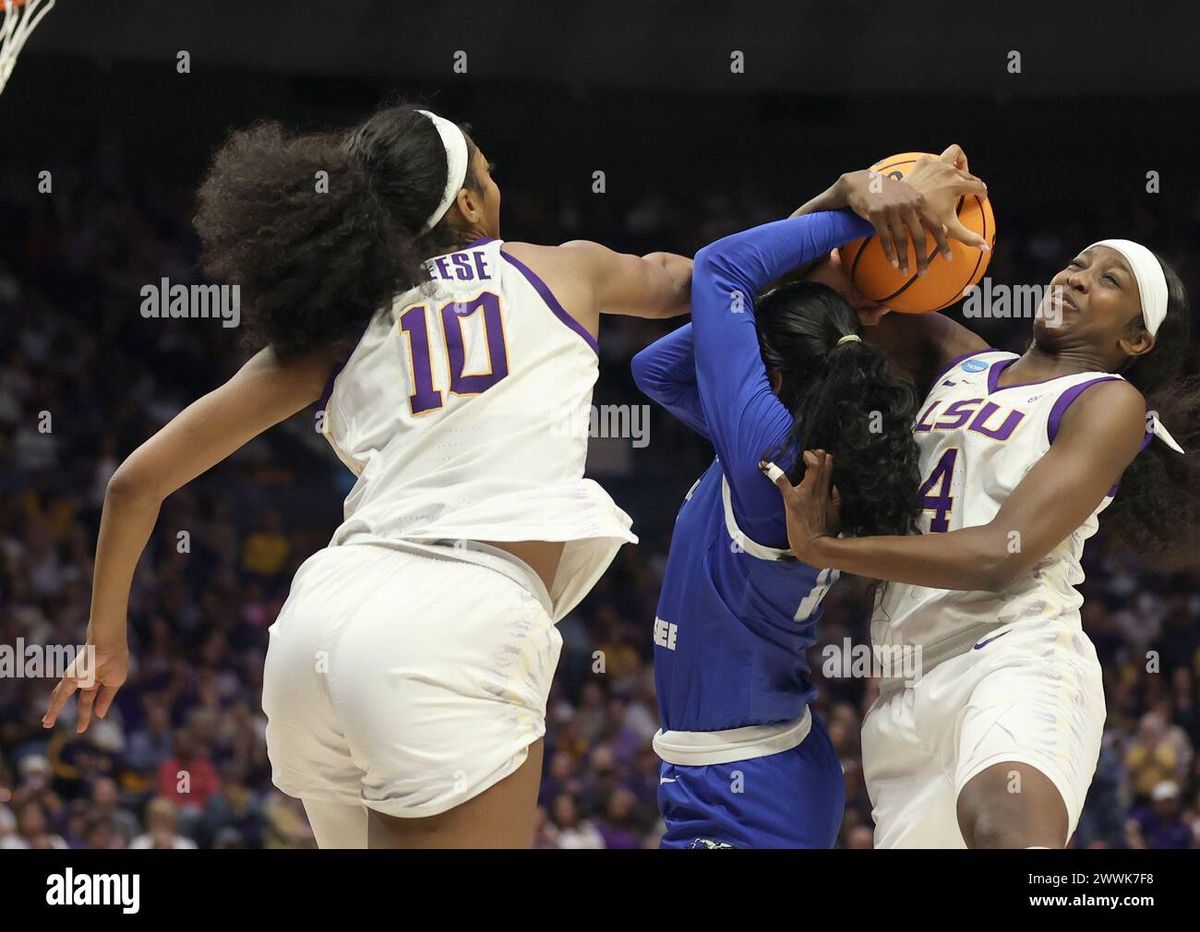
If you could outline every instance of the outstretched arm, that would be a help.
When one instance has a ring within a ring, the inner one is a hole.
[[[264,431],[318,400],[334,362],[331,353],[282,364],[268,348],[252,357],[228,382],[191,404],[127,458],[108,481],[97,546],[87,643],[94,646],[99,659],[98,679],[90,686],[65,676],[54,691],[43,725],[50,728],[74,689],[82,687],[78,731],[83,731],[91,720],[92,706],[103,717],[124,677],[123,658],[127,657],[126,620],[129,594],[136,566],[154,528],[163,499],[212,467]]]
[[[510,241],[504,244],[503,253],[540,279],[566,311],[594,338],[598,334],[600,314],[609,314],[657,319],[681,316],[688,313],[692,264],[691,259],[668,253],[653,253],[643,256],[620,253],[591,241],[570,241],[554,248]]]
[[[641,256],[619,253],[594,242],[573,240],[557,248],[569,256],[577,270],[590,277],[593,284],[594,309],[596,313],[649,318],[668,318],[688,314],[692,262],[685,257],[661,252]]]
[[[823,453],[805,452],[806,474],[800,486],[792,487],[785,474],[776,479],[786,503],[789,542],[799,560],[876,579],[944,589],[1000,591],[1033,567],[1081,525],[1095,511],[1142,446],[1145,436],[1145,402],[1139,392],[1123,380],[1110,380],[1091,386],[1067,411],[1049,451],[1031,469],[988,524],[942,533],[838,539],[836,535],[836,490],[829,487],[833,458]]]

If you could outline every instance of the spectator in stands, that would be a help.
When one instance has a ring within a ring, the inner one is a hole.
[[[636,796],[627,789],[618,786],[609,795],[604,810],[604,815],[596,821],[595,826],[603,841],[603,847],[611,849],[636,849],[641,847],[645,832],[638,817]]]
[[[144,833],[134,838],[129,847],[135,849],[194,849],[198,846],[193,839],[178,833],[178,809],[170,798],[158,797],[150,801],[146,808]]]
[[[176,732],[174,739],[174,754],[159,766],[157,777],[158,796],[198,815],[210,798],[219,788],[219,777],[207,755],[196,741],[190,729],[184,728]]]
[[[144,697],[142,701],[144,723],[130,735],[123,760],[124,767],[139,774],[156,774],[164,761],[171,757],[174,745],[170,725],[169,710],[165,699],[155,692]]]
[[[279,575],[285,567],[290,551],[290,544],[283,530],[282,518],[278,512],[271,511],[266,514],[261,527],[247,538],[242,550],[242,568],[253,576],[265,578],[269,580]]]
[[[95,781],[91,790],[89,813],[93,820],[109,820],[115,828],[128,840],[138,835],[138,822],[135,815],[121,804],[120,792],[117,782],[109,778],[102,778]]]
[[[1186,824],[1181,815],[1179,786],[1174,781],[1166,780],[1156,785],[1151,792],[1151,804],[1135,809],[1126,826],[1126,840],[1129,848],[1169,849],[1192,848],[1194,840],[1190,826]]]
[[[1185,777],[1187,765],[1190,761],[1190,749],[1182,746],[1178,734],[1168,732],[1167,723],[1158,712],[1147,712],[1141,720],[1136,740],[1131,743],[1125,755],[1125,762],[1129,772],[1132,792],[1137,799],[1149,798],[1152,792],[1165,781],[1180,781]]]
[[[65,849],[69,847],[66,841],[59,835],[53,832],[46,814],[40,802],[31,799],[17,810],[17,834],[25,843],[26,847],[38,849]]]
[[[551,814],[551,825],[547,830],[555,848],[562,849],[600,849],[605,847],[604,838],[593,823],[589,820],[580,818],[578,803],[572,795],[560,794],[553,802]]]

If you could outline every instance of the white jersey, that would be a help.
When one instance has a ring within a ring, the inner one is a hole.
[[[630,519],[594,481],[583,478],[592,390],[599,372],[595,339],[562,308],[545,284],[523,263],[501,251],[502,242],[493,238],[427,261],[433,280],[402,295],[373,316],[356,348],[331,384],[321,429],[340,458],[359,478],[345,502],[344,519],[331,545],[396,541],[563,541],[566,545],[550,592],[556,621],[577,604],[600,577],[624,542],[635,542]]]
[[[1017,358],[1016,354],[987,350],[956,361],[938,376],[914,423],[914,435],[920,454],[922,514],[918,521],[922,533],[943,532],[988,524],[1030,469],[1048,452],[1066,408],[1090,385],[1121,376],[1102,372],[1079,373],[1035,383],[998,387],[999,374]],[[960,591],[890,583],[882,585],[872,625],[872,637],[877,646],[921,645],[921,664],[925,672],[945,659],[967,650],[990,629],[1022,619],[1077,618],[1082,598],[1074,587],[1085,579],[1080,564],[1084,543],[1098,528],[1097,514],[1111,501],[1111,493],[1071,535],[1002,592]]]

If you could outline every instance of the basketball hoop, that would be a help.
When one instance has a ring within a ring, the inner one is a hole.
[[[55,0],[0,0],[0,5],[3,9],[3,21],[0,25],[0,93],[2,93],[14,66],[16,59],[32,32],[55,4]]]

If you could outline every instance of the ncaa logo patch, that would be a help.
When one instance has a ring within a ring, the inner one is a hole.
[[[689,846],[690,849],[719,849],[726,848],[731,849],[735,846],[722,842],[719,842],[712,839],[704,838],[696,838]]]
[[[977,359],[969,359],[962,364],[962,370],[969,372],[978,372],[985,369],[989,366],[985,361]]]

